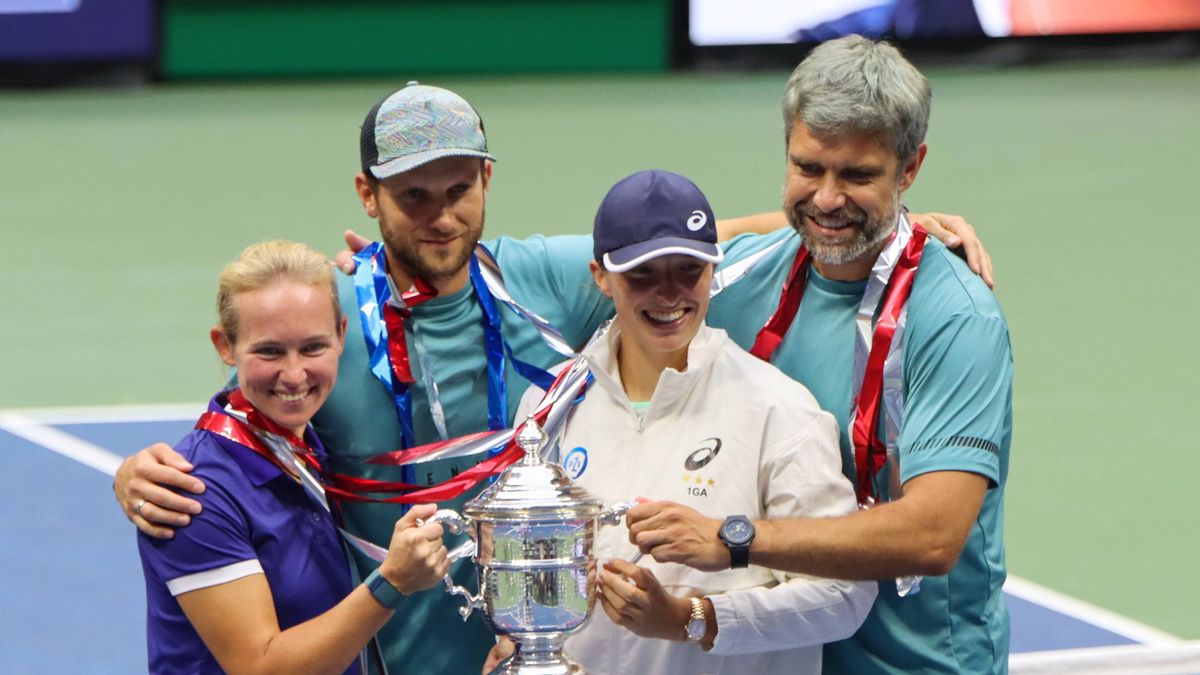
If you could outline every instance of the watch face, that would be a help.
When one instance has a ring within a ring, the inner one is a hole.
[[[742,544],[749,541],[754,531],[752,525],[744,519],[728,520],[724,525],[722,531],[725,540],[733,544]]]

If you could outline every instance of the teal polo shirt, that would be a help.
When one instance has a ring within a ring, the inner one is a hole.
[[[363,458],[402,448],[399,424],[390,393],[370,371],[352,279],[339,274],[339,293],[348,324],[345,349],[339,363],[339,376],[330,397],[312,422],[326,445],[331,471],[379,480],[399,481],[404,479],[399,468],[364,464]],[[559,328],[571,344],[580,346],[613,311],[611,302],[596,290],[586,263],[592,256],[590,236],[534,237],[524,240],[502,238],[485,243],[497,259],[512,297]],[[451,296],[434,298],[414,308],[412,325],[416,324],[438,387],[450,437],[487,430],[487,366],[482,323],[483,313],[471,284]],[[440,587],[406,597],[379,636],[390,673],[478,673],[495,638],[477,611],[465,623],[457,612],[463,599],[450,596]],[[346,503],[342,505],[345,525],[353,533],[385,547],[402,510],[398,505]],[[564,358],[547,346],[532,325],[501,306],[503,337],[520,359],[546,369]],[[417,445],[439,440],[432,423],[419,362],[414,357],[413,412],[414,431]],[[431,484],[448,479],[475,463],[467,460],[445,460],[419,465],[415,482]],[[528,383],[507,364],[507,409],[510,420]],[[457,583],[476,591],[475,570],[470,560],[455,562],[451,573]],[[365,578],[377,564],[355,553],[359,578]],[[477,490],[441,505],[458,510]]]
[[[902,482],[930,471],[968,471],[985,476],[991,485],[958,563],[948,575],[924,578],[919,594],[898,598],[893,580],[881,580],[879,598],[861,629],[851,639],[827,645],[825,652],[826,673],[1007,672],[1009,621],[1002,590],[1006,573],[1003,540],[1003,503],[1011,440],[1012,357],[1006,322],[994,297],[981,280],[939,242],[929,240],[910,295],[904,345],[904,419],[898,440]],[[834,414],[840,425],[844,473],[854,481],[852,445],[847,431],[851,406],[856,311],[866,282],[844,283],[826,279],[811,269],[800,310],[771,362],[810,389],[822,407]],[[709,311],[709,325],[723,328],[746,349],[778,305],[781,287],[801,240],[792,230],[781,230],[769,235],[737,237],[725,246],[727,265],[780,241],[785,242],[744,279],[714,298]]]

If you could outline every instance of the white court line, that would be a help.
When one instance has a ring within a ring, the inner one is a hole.
[[[123,458],[107,450],[59,430],[43,425],[30,418],[15,413],[0,413],[0,429],[18,436],[108,475],[114,475]]]
[[[193,420],[206,408],[204,403],[147,405],[44,408],[0,410],[0,428],[112,476],[123,459],[119,456],[67,433],[45,426],[53,424]],[[1184,639],[1021,578],[1009,575],[1004,588],[1008,593],[1146,645],[1169,646],[1186,644]]]
[[[1006,592],[1057,612],[1072,617],[1143,644],[1155,646],[1173,646],[1187,642],[1181,638],[1070,596],[1058,592],[1024,579],[1009,576],[1003,588]]]
[[[1011,675],[1051,675],[1065,673],[1086,673],[1092,675],[1193,675],[1200,671],[1200,642],[1188,642],[1173,646],[1133,645],[1012,654],[1009,660],[1009,671]]]
[[[43,424],[76,424],[122,422],[147,422],[183,420],[190,421],[197,419],[206,409],[207,403],[197,403],[66,407],[0,409],[0,419],[10,416],[17,416],[23,419]]]

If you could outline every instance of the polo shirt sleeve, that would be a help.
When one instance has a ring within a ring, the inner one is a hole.
[[[1011,427],[1012,355],[1007,327],[1002,318],[969,313],[953,315],[925,336],[919,344],[905,346],[913,351],[906,361],[904,419],[898,442],[902,483],[924,473],[939,471],[966,471],[985,476],[993,488],[1001,481],[1002,458]]]
[[[502,237],[489,244],[500,265],[510,292],[526,308],[543,316],[564,334],[568,342],[577,349],[581,348],[599,325],[613,314],[612,302],[596,288],[589,269],[593,249],[591,236],[569,235],[547,237],[536,235],[523,240]]]
[[[233,492],[238,486],[229,482],[237,479],[228,473],[201,461],[192,473],[207,485],[204,494],[191,496],[202,504],[202,513],[193,517],[189,525],[176,529],[174,538],[166,540],[155,539],[139,533],[139,551],[147,572],[166,585],[173,597],[191,591],[218,585],[263,571],[251,542],[249,522]]]
[[[766,240],[766,236],[753,233],[744,233],[719,243],[725,257],[721,265],[726,265],[739,260],[755,252],[761,248]]]

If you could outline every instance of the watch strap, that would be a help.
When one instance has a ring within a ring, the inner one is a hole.
[[[704,636],[707,626],[707,621],[703,599],[699,597],[690,598],[691,611],[687,625],[685,627],[686,639],[690,642],[699,642]]]
[[[390,583],[380,572],[377,567],[365,580],[364,583],[377,601],[384,607],[390,609],[396,609],[404,598],[403,594]]]
[[[730,554],[731,568],[735,569],[748,567],[749,562],[750,544],[737,545],[727,544]]]

